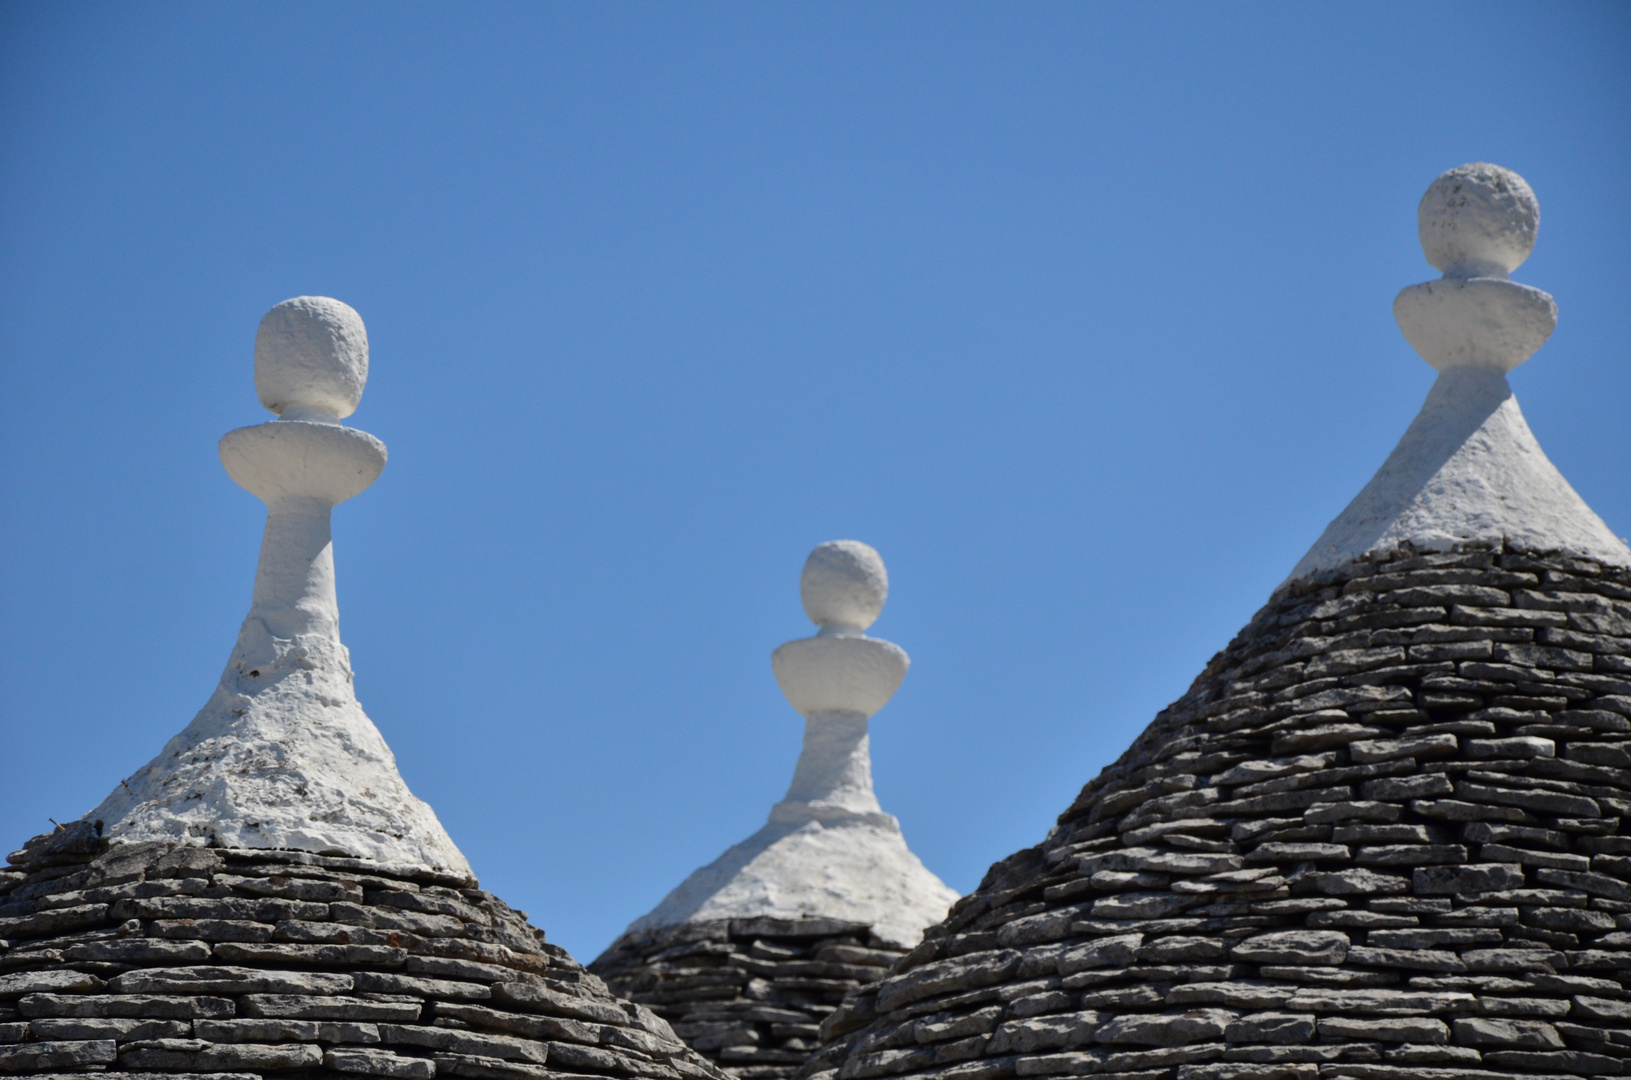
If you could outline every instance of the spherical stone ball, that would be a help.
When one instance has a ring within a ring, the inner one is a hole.
[[[825,542],[815,548],[806,560],[801,577],[801,598],[808,617],[819,626],[841,625],[865,629],[877,619],[887,598],[888,582],[885,566],[878,552],[867,544],[850,539]]]
[[[359,314],[347,304],[327,297],[301,296],[279,303],[264,316],[257,331],[254,354],[255,384],[261,403],[269,410],[287,418],[342,418],[352,415],[360,401],[368,373],[368,347],[365,326]]]
[[[1526,181],[1513,171],[1487,163],[1471,163],[1443,173],[1429,187],[1418,207],[1419,238],[1429,263],[1449,277],[1507,276],[1527,258],[1537,238],[1539,219],[1538,201]]]

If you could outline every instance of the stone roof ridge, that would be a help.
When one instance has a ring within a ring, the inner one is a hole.
[[[916,943],[925,927],[941,919],[958,895],[925,867],[907,846],[896,818],[884,812],[873,789],[867,724],[900,687],[911,661],[900,646],[865,634],[882,610],[888,591],[887,569],[875,549],[855,540],[821,543],[808,557],[801,576],[801,595],[807,616],[819,627],[816,635],[784,643],[772,654],[773,673],[791,705],[807,720],[802,749],[787,795],[772,808],[762,829],[689,877],[650,912],[630,925],[628,934],[691,922],[765,917],[834,919],[869,924],[882,939],[908,945]]]
[[[1528,257],[1538,233],[1539,205],[1523,177],[1497,165],[1476,162],[1443,173],[1428,189],[1418,208],[1419,235],[1428,262],[1444,274],[1441,279],[1404,288],[1394,302],[1394,314],[1406,339],[1440,374],[1422,409],[1375,476],[1328,527],[1290,573],[1288,584],[1357,560],[1386,557],[1398,549],[1444,552],[1491,544],[1584,557],[1612,566],[1631,566],[1631,550],[1580,497],[1548,459],[1525,420],[1505,376],[1539,349],[1556,326],[1557,308],[1549,293],[1511,281],[1510,274]]]
[[[386,743],[355,697],[349,653],[340,640],[330,520],[332,507],[370,487],[387,462],[386,447],[375,436],[339,423],[356,409],[367,379],[368,349],[365,327],[357,311],[335,299],[303,296],[275,305],[260,322],[254,351],[255,383],[260,400],[279,419],[230,432],[220,441],[219,454],[232,479],[267,503],[268,513],[251,605],[216,691],[189,725],[82,820],[113,844],[157,841],[237,849],[289,850],[471,880],[470,866],[428,806],[410,792]]]

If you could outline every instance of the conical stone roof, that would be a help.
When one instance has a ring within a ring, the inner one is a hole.
[[[470,867],[429,809],[407,790],[386,744],[353,695],[349,656],[339,639],[329,509],[370,485],[386,462],[382,443],[338,422],[355,409],[367,375],[367,336],[355,310],[327,298],[303,297],[280,304],[263,319],[256,345],[256,389],[281,420],[232,432],[221,441],[222,460],[235,480],[267,502],[269,513],[252,604],[219,687],[193,723],[89,815],[25,845],[0,872],[0,1074],[96,1073],[102,1076],[380,1076],[402,1080],[585,1077],[721,1080],[719,1070],[684,1046],[652,1011],[617,998],[515,910],[479,888]]]
[[[796,710],[807,718],[803,749],[788,792],[759,831],[683,881],[651,912],[639,919],[590,966],[617,992],[663,1015],[691,1045],[740,1078],[789,1076],[815,1048],[819,1025],[849,993],[876,980],[944,914],[957,896],[910,852],[897,820],[883,811],[872,788],[868,719],[886,703],[903,680],[909,661],[900,647],[865,635],[888,596],[886,568],[874,548],[856,541],[833,541],[816,547],[807,560],[800,583],[805,609],[820,633],[783,644],[772,656],[776,678]]]
[[[1117,761],[1086,785],[1043,843],[1005,859],[876,987],[858,994],[823,1025],[824,1046],[803,1073],[846,1080],[893,1076],[976,1080],[1087,1075],[1144,1080],[1444,1080],[1623,1075],[1631,1050],[1631,643],[1631,553],[1556,474],[1522,421],[1503,374],[1539,347],[1556,318],[1550,297],[1507,279],[1532,244],[1539,213],[1521,177],[1477,164],[1444,174],[1421,203],[1422,243],[1445,279],[1405,290],[1394,308],[1409,340],[1443,373],[1423,412],[1382,470],[1237,637]]]

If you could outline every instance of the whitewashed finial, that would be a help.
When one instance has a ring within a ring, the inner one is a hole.
[[[366,383],[368,368],[368,346],[366,330],[359,314],[347,304],[327,297],[300,296],[283,302],[270,309],[259,324],[254,350],[255,386],[264,407],[285,419],[336,420],[350,416],[358,406]]]
[[[896,693],[910,665],[909,656],[895,644],[864,635],[881,610],[887,594],[887,573],[877,550],[859,541],[841,540],[821,544],[808,555],[801,577],[801,594],[807,614],[821,628],[816,636],[786,642],[772,653],[772,667],[779,686],[796,711],[807,719],[804,746],[787,796],[772,810],[771,821],[829,820],[858,815],[892,823],[894,819],[883,814],[872,788],[867,721]]]
[[[367,340],[360,316],[346,304],[324,297],[299,297],[275,306],[262,321],[255,342],[255,383],[263,403],[281,419],[231,431],[219,441],[220,459],[233,480],[266,502],[268,512],[250,609],[217,690],[187,728],[89,815],[113,842],[165,841],[251,849],[277,848],[365,858],[393,866],[428,869],[468,877],[469,867],[428,806],[411,794],[397,769],[393,754],[354,696],[349,653],[341,642],[330,522],[332,507],[371,486],[387,462],[384,443],[338,421],[356,409],[367,377]]]
[[[1373,478],[1326,529],[1293,570],[1288,581],[1401,550],[1448,551],[1472,544],[1541,552],[1560,551],[1617,566],[1631,565],[1631,551],[1586,504],[1547,458],[1522,415],[1505,375],[1538,351],[1556,325],[1556,305],[1546,292],[1510,281],[1508,275],[1528,257],[1538,233],[1539,207],[1529,186],[1516,172],[1477,162],[1445,172],[1430,185],[1418,208],[1419,236],[1429,262],[1444,273],[1442,279],[1408,287],[1396,299],[1393,312],[1408,342],[1440,373],[1419,414]]]
[[[794,709],[807,718],[824,713],[850,713],[868,717],[880,710],[898,688],[910,664],[906,652],[889,642],[866,637],[864,632],[880,614],[888,591],[887,572],[877,550],[855,540],[838,540],[818,545],[807,558],[801,577],[801,596],[807,615],[821,628],[815,637],[788,642],[772,653],[773,668],[778,682]]]
[[[1428,262],[1447,277],[1462,279],[1476,277],[1506,277],[1527,259],[1536,241],[1540,217],[1538,202],[1528,183],[1514,171],[1482,162],[1464,165],[1441,174],[1427,189],[1418,207],[1418,234]]]
[[[918,942],[924,929],[941,919],[958,895],[930,872],[907,846],[897,819],[883,810],[872,787],[868,722],[899,688],[911,662],[902,648],[863,633],[877,619],[888,593],[887,573],[878,551],[859,541],[841,540],[821,544],[807,556],[799,587],[807,616],[820,628],[817,635],[786,642],[772,653],[773,672],[787,699],[806,720],[802,748],[789,789],[758,832],[697,871],[629,929],[635,931],[693,921],[764,916],[787,918],[809,916],[866,922],[885,940],[909,946]]]
[[[1431,184],[1418,207],[1418,232],[1428,262],[1443,273],[1443,279],[1405,288],[1395,300],[1394,313],[1405,337],[1434,369],[1467,368],[1505,373],[1517,367],[1542,346],[1556,326],[1557,308],[1549,293],[1510,281],[1508,275],[1528,257],[1538,233],[1539,207],[1532,190],[1520,175],[1496,165],[1473,163],[1447,171]]]
[[[801,598],[807,616],[828,636],[862,633],[877,619],[888,596],[887,570],[877,551],[866,543],[850,540],[837,540],[821,544],[809,554],[801,575]]]

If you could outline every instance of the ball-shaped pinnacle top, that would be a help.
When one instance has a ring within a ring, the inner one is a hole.
[[[334,420],[352,415],[360,401],[368,373],[368,347],[365,326],[360,316],[351,306],[327,297],[303,296],[284,301],[267,312],[258,328],[254,352],[255,386],[263,406],[286,419]]]
[[[801,577],[801,597],[807,616],[818,626],[850,628],[863,631],[877,619],[887,598],[888,582],[885,566],[878,552],[867,544],[852,540],[837,540],[824,543],[815,548],[806,560]]]
[[[1419,237],[1429,263],[1450,278],[1506,277],[1528,257],[1535,243],[1539,221],[1538,201],[1526,181],[1515,172],[1496,165],[1481,162],[1464,165],[1441,174],[1424,194],[1418,209]]]

